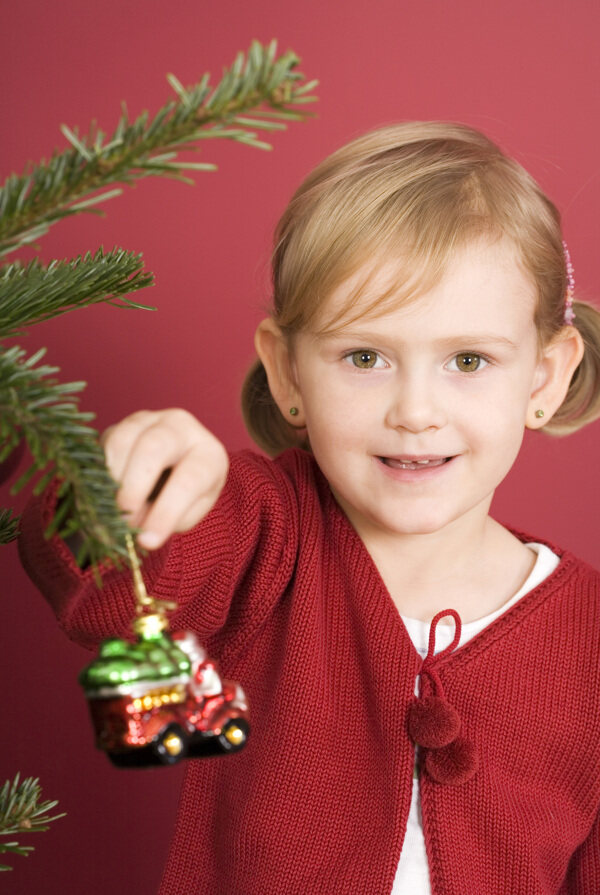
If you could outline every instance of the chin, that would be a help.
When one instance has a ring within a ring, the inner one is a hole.
[[[378,527],[391,533],[402,535],[424,535],[433,534],[439,531],[449,523],[449,520],[429,517],[416,519],[411,519],[399,520],[397,517],[393,519],[373,521]]]

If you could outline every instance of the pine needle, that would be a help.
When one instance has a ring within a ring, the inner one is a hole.
[[[41,788],[37,778],[27,778],[20,782],[20,776],[18,773],[12,782],[6,781],[0,790],[0,836],[12,836],[46,831],[50,823],[65,816],[64,813],[53,816],[49,814],[57,805],[58,801],[48,801],[40,802]],[[0,854],[12,854],[26,857],[35,849],[30,845],[21,846],[17,841],[4,842],[0,839]],[[0,865],[0,871],[12,870],[9,865]]]
[[[257,138],[256,129],[265,132],[281,130],[289,120],[300,120],[311,115],[304,106],[317,100],[312,93],[318,82],[314,80],[307,81],[297,69],[299,59],[291,50],[278,57],[276,41],[264,46],[255,40],[246,54],[240,53],[215,87],[211,86],[209,73],[205,74],[196,85],[185,87],[173,73],[166,77],[175,94],[151,119],[146,111],[131,122],[125,105],[112,136],[105,142],[105,135],[93,124],[86,135],[80,135],[77,128],[60,125],[70,148],[53,154],[51,159],[32,166],[22,174],[9,176],[0,190],[0,255],[12,252],[20,246],[34,242],[59,220],[75,213],[96,211],[95,205],[119,195],[120,189],[105,190],[116,183],[129,184],[148,176],[173,176],[186,182],[193,182],[168,168],[175,167],[173,150],[194,149],[207,137],[230,139],[258,149],[270,149],[270,144]],[[212,163],[178,164],[178,169],[215,170]],[[162,157],[169,153],[169,163]]]

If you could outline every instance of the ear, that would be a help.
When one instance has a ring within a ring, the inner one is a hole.
[[[527,410],[526,427],[532,429],[538,429],[544,426],[561,405],[566,395],[573,375],[583,357],[584,345],[581,335],[575,326],[564,326],[558,334],[542,351],[534,378],[534,385]],[[536,411],[543,411],[542,417],[536,417]]]
[[[295,381],[293,361],[288,339],[277,324],[270,318],[265,318],[258,326],[255,335],[254,342],[256,351],[266,371],[270,391],[284,419],[295,428],[303,428],[305,424],[303,408],[299,389]],[[298,412],[291,415],[292,407]]]

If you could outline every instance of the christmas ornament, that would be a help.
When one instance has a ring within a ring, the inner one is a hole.
[[[132,626],[136,637],[133,642],[119,638],[106,639],[100,646],[98,657],[82,670],[79,679],[88,702],[96,737],[96,746],[106,752],[112,763],[120,767],[139,767],[155,765],[172,765],[186,757],[236,752],[245,746],[249,734],[248,705],[244,692],[238,683],[222,679],[217,663],[209,658],[193,632],[185,631],[169,635],[166,614],[174,605],[147,595],[132,539],[129,535],[127,544],[132,566],[137,603],[137,617]]]

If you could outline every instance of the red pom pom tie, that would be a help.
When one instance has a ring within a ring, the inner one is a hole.
[[[478,756],[476,746],[461,733],[462,723],[456,709],[447,701],[440,678],[435,668],[444,655],[453,651],[459,645],[461,633],[461,618],[455,610],[449,609],[436,614],[431,624],[428,651],[421,668],[419,686],[419,697],[415,699],[410,707],[408,717],[408,731],[414,742],[425,750],[423,765],[432,779],[441,784],[456,785],[466,782],[478,769]],[[442,618],[449,615],[453,617],[455,624],[455,633],[452,643],[439,653],[435,655],[435,641],[437,625]]]
[[[424,765],[428,773],[437,783],[449,785],[459,785],[469,780],[476,773],[478,766],[478,755],[476,747],[470,740],[459,736],[451,743],[443,748],[428,750],[425,756]]]
[[[437,749],[445,746],[453,742],[459,734],[461,722],[456,709],[444,699],[437,696],[426,696],[422,698],[415,699],[409,710],[408,728],[411,738],[419,745],[423,747]]]

